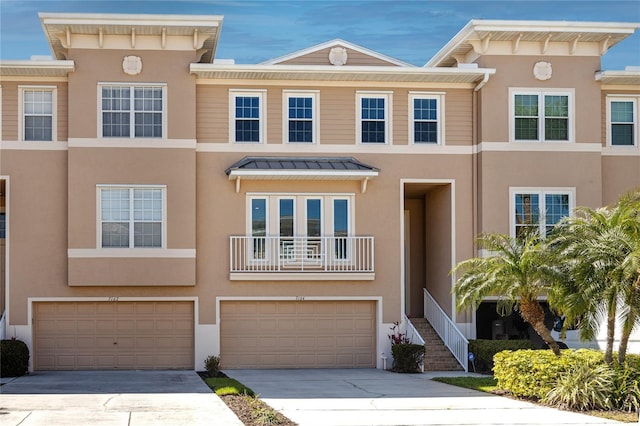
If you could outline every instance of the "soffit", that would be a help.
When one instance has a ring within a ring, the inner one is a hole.
[[[603,71],[596,73],[595,79],[603,84],[614,85],[640,85],[640,70],[636,70],[630,71],[624,70],[626,71]]]
[[[457,64],[456,58],[466,57],[474,48],[474,43],[483,42],[509,41],[515,44],[523,42],[538,42],[542,45],[552,43],[561,42],[570,45],[577,43],[601,43],[601,56],[610,48],[632,34],[640,27],[639,23],[611,23],[568,21],[510,21],[488,20],[472,20],[431,59],[424,65],[428,67],[451,67]]]
[[[22,61],[4,61],[0,62],[0,76],[42,77],[66,77],[69,73],[74,71],[75,67],[74,61],[69,60],[51,61],[27,60]]]
[[[39,18],[55,59],[65,59],[67,34],[75,34],[101,36],[117,35],[152,36],[164,37],[179,36],[188,36],[205,40],[202,46],[197,47],[204,50],[200,62],[212,63],[217,45],[223,17],[216,15],[169,15],[121,14],[78,14],[56,13],[40,13]]]

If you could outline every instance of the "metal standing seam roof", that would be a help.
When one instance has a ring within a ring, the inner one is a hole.
[[[361,162],[352,157],[245,157],[228,168],[224,171],[228,175],[235,171],[307,171],[311,172],[316,171],[320,174],[324,172],[356,172],[373,172],[377,173],[379,169],[368,165]]]

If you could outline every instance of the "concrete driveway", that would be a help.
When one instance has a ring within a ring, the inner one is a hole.
[[[0,426],[73,426],[94,424],[103,426],[163,426],[222,425],[239,426],[243,425],[234,413],[209,389],[194,371],[64,371],[60,372],[37,372],[14,379],[3,379],[3,384],[0,388]]]
[[[401,374],[373,369],[329,369],[325,370],[227,370],[225,374],[238,380],[253,390],[268,404],[302,426],[363,425],[371,426],[378,425],[552,425],[556,426],[573,425],[607,425],[623,423],[547,408],[524,402],[443,384],[429,379],[448,373]],[[466,373],[454,373],[449,375],[460,376]]]

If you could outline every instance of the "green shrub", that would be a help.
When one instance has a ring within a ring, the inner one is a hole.
[[[581,362],[568,371],[560,375],[555,385],[542,400],[546,404],[566,409],[583,411],[592,410],[609,410],[613,408],[612,392],[616,379],[616,371],[605,363],[594,366]]]
[[[613,406],[620,410],[630,412],[637,412],[640,408],[640,370],[628,362],[623,366],[616,366],[614,370],[615,374],[611,395]]]
[[[603,353],[595,350],[581,349],[577,350],[563,350],[561,356],[555,356],[551,350],[531,350],[505,351],[497,353],[494,357],[494,376],[498,382],[498,387],[509,392],[513,395],[519,397],[542,399],[555,387],[561,375],[572,370],[579,364],[598,365],[604,363]]]
[[[205,360],[205,368],[209,377],[218,377],[220,374],[221,359],[219,356],[209,355]]]
[[[422,345],[406,343],[392,345],[391,351],[394,359],[393,364],[393,370],[402,373],[413,373],[422,372],[420,367],[424,361],[425,347]]]
[[[469,340],[469,351],[473,353],[475,357],[475,362],[476,370],[482,372],[491,372],[494,365],[493,358],[495,354],[504,350],[534,349],[533,343],[529,340],[490,340],[478,339],[478,340]]]
[[[205,379],[205,383],[219,396],[232,395],[247,395],[252,397],[256,395],[252,390],[236,380],[231,378],[226,377],[224,378],[209,378]]]
[[[21,376],[27,373],[28,369],[29,351],[25,343],[19,340],[12,339],[10,340],[0,340],[0,377],[12,377]]]

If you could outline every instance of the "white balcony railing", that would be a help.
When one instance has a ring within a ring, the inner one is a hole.
[[[425,317],[437,333],[444,343],[464,369],[464,371],[468,371],[468,341],[452,320],[447,315],[427,290],[423,288],[424,298],[424,313]]]
[[[230,236],[230,273],[237,273],[305,272],[314,273],[374,273],[374,238],[369,236],[353,236],[341,237],[333,236],[311,237],[245,236]]]

